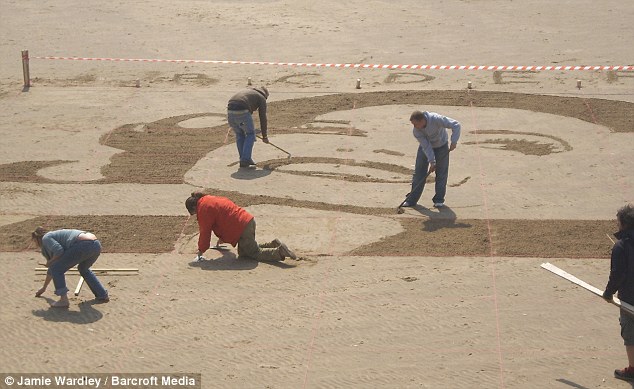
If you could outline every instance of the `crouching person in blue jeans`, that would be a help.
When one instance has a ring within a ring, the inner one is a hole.
[[[32,234],[32,238],[41,250],[42,255],[47,259],[46,266],[48,270],[44,285],[36,293],[36,297],[42,296],[52,279],[55,287],[55,294],[61,298],[51,306],[65,308],[69,306],[68,293],[69,289],[66,287],[65,274],[69,269],[76,265],[79,272],[95,296],[97,301],[101,303],[109,301],[108,293],[90,268],[96,261],[101,251],[101,244],[94,234],[76,229],[65,229],[49,231],[39,226]]]

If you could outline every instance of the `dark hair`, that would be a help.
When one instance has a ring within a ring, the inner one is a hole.
[[[34,241],[39,245],[41,245],[41,243],[43,236],[49,231],[43,227],[39,226],[32,232],[31,236]]]
[[[424,115],[422,111],[417,110],[413,112],[410,117],[410,121],[419,121],[424,119]]]
[[[625,230],[634,228],[634,205],[630,204],[624,206],[618,210],[616,216],[621,225],[622,229]]]
[[[190,215],[194,215],[196,212],[197,206],[199,199],[206,195],[205,194],[201,192],[192,192],[190,197],[186,199],[185,204],[186,207]]]

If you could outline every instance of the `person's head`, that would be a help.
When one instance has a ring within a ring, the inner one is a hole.
[[[252,88],[261,94],[266,98],[264,99],[268,99],[269,95],[269,93],[268,89],[264,86],[259,86],[261,87]]]
[[[427,125],[426,120],[423,112],[418,110],[417,110],[412,113],[410,117],[410,121],[415,128],[418,129],[422,129]]]
[[[618,210],[616,215],[618,224],[621,231],[630,229],[634,229],[634,205],[628,204]]]
[[[32,233],[32,240],[39,246],[37,247],[41,247],[42,241],[43,236],[49,231],[39,225]]]
[[[197,207],[199,199],[206,195],[205,194],[201,192],[192,192],[190,197],[187,198],[185,202],[186,209],[187,209],[190,215],[194,215],[197,211]]]

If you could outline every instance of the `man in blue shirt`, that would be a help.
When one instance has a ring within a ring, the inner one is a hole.
[[[436,209],[444,206],[449,165],[449,152],[455,149],[461,132],[461,126],[459,122],[448,117],[432,112],[414,111],[410,118],[413,128],[413,135],[418,140],[419,144],[412,183],[412,188],[406,199],[401,206],[406,207],[412,207],[417,204],[423,192],[426,179],[431,173],[436,172],[435,187],[435,194],[432,200]],[[450,128],[452,132],[450,146],[446,128]]]

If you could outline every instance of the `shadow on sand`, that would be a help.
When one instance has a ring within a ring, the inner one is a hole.
[[[100,303],[95,300],[82,302],[78,305],[79,311],[72,310],[73,306],[66,308],[56,308],[51,306],[46,309],[33,310],[32,312],[34,316],[40,317],[47,321],[56,322],[65,322],[77,324],[88,324],[93,323],[101,319],[103,315],[101,312],[94,308],[94,305],[100,305]],[[56,301],[47,297],[39,297],[45,299],[49,305]]]

